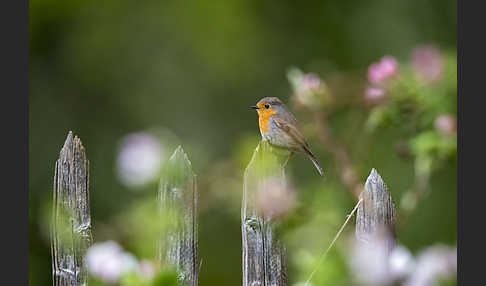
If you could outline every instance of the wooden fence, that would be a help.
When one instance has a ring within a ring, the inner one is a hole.
[[[268,143],[262,141],[257,147],[248,166],[245,171],[241,213],[242,219],[242,256],[243,286],[274,285],[276,286],[287,285],[286,258],[284,245],[275,238],[274,227],[272,219],[263,215],[257,206],[257,198],[260,192],[264,192],[268,189],[266,185],[270,180],[284,188],[286,184],[284,172],[282,166],[283,158],[274,152],[272,150]]]
[[[199,274],[198,259],[197,222],[197,200],[196,177],[192,170],[191,163],[180,145],[170,158],[161,179],[158,195],[159,206],[161,211],[169,209],[176,211],[179,215],[173,217],[177,220],[172,228],[162,235],[160,241],[158,257],[160,262],[166,261],[176,267],[180,284],[186,286],[193,286],[198,285],[198,272]]]
[[[53,216],[51,234],[52,272],[54,286],[75,286],[88,284],[88,275],[84,260],[86,251],[92,243],[91,224],[89,205],[89,163],[80,139],[69,132],[56,164],[54,179],[53,200]],[[288,284],[286,254],[285,245],[275,237],[275,227],[277,223],[271,216],[262,214],[257,205],[257,195],[268,191],[270,178],[274,188],[277,183],[281,188],[287,185],[283,166],[286,156],[277,152],[263,140],[256,148],[244,175],[241,215],[243,286],[282,286]],[[160,246],[156,255],[160,261],[164,260],[177,269],[179,285],[190,286],[198,285],[199,266],[198,261],[198,238],[197,205],[198,197],[196,183],[196,176],[192,170],[191,163],[180,145],[168,161],[166,170],[162,176],[157,196],[160,209],[174,208],[182,212],[173,228],[162,234],[159,243],[165,241],[164,247]],[[377,233],[384,230],[388,233],[387,247],[390,251],[396,245],[395,232],[395,210],[393,201],[381,177],[376,170],[372,169],[360,196],[356,220],[356,239],[364,245],[375,239]]]
[[[360,200],[362,201],[358,207],[356,219],[356,229],[355,231],[358,242],[365,244],[369,244],[373,239],[384,238],[383,244],[385,242],[388,255],[396,245],[395,220],[395,208],[393,200],[386,186],[381,177],[375,169],[373,169],[366,181],[364,190],[360,195]]]
[[[89,161],[87,160],[85,150],[79,138],[73,136],[72,132],[69,132],[55,167],[53,195],[53,215],[51,240],[53,286],[67,285],[71,286],[82,285],[87,285],[87,270],[83,259],[88,248],[92,242],[90,209],[89,206]]]

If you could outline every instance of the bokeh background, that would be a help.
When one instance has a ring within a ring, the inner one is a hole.
[[[456,206],[457,184],[455,116],[456,112],[456,1],[378,1],[164,1],[84,1],[30,0],[30,104],[29,173],[30,285],[52,285],[48,224],[55,162],[69,130],[81,137],[90,161],[90,194],[94,242],[112,240],[139,259],[153,260],[151,251],[143,247],[147,240],[143,228],[143,204],[156,196],[160,168],[179,144],[183,146],[198,177],[199,211],[200,285],[241,285],[241,247],[240,214],[243,173],[260,138],[255,111],[248,108],[264,96],[277,96],[289,105],[299,120],[314,152],[328,176],[323,181],[305,156],[295,156],[286,169],[294,187],[296,205],[283,219],[286,226],[283,237],[289,252],[289,280],[291,285],[305,281],[356,202],[343,171],[349,165],[358,182],[364,182],[372,167],[376,168],[388,185],[399,214],[398,240],[418,266],[421,257],[437,248],[455,250],[457,235]],[[348,258],[352,253],[346,241],[354,236],[351,223],[314,275],[313,285],[352,285],[360,283]],[[350,164],[346,165],[318,136],[324,131],[346,155]],[[430,272],[440,273],[432,264]],[[456,285],[450,278],[447,285]]]

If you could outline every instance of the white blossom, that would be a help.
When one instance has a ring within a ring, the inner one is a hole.
[[[415,270],[409,278],[405,281],[404,286],[434,286],[438,285],[438,280],[441,278],[453,278],[457,272],[457,249],[441,245],[439,245],[430,247],[425,250],[418,256],[417,263]]]
[[[138,263],[136,258],[131,254],[123,251],[121,247],[115,241],[107,241],[100,243],[96,243],[89,248],[86,254],[85,262],[88,270],[91,274],[109,283],[113,283],[117,281],[123,273],[134,270],[137,268]]]
[[[141,133],[133,133],[122,138],[117,159],[117,168],[119,178],[123,184],[131,187],[143,185],[157,178],[160,170],[163,151],[160,143],[157,138],[147,133],[139,132]]]
[[[389,266],[390,274],[393,279],[403,279],[414,271],[415,265],[415,261],[413,256],[407,248],[401,245],[399,245],[393,249],[390,255],[389,260]]]

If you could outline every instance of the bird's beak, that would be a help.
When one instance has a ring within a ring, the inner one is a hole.
[[[250,108],[255,109],[261,109],[259,107],[255,105],[256,106],[250,106]]]

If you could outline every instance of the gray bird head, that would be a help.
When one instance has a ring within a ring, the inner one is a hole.
[[[277,112],[277,113],[282,110],[288,111],[286,107],[279,98],[275,97],[265,97],[258,101],[256,105],[250,107],[258,110],[256,111],[272,110]]]

